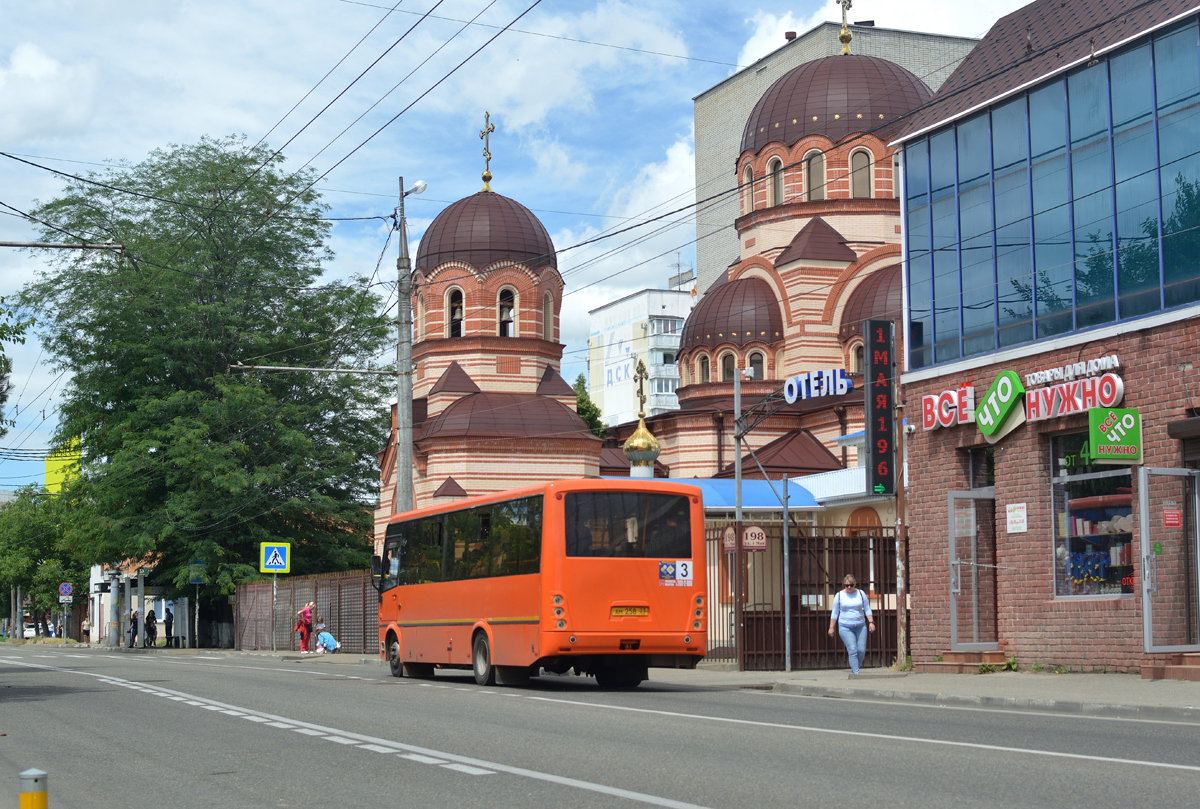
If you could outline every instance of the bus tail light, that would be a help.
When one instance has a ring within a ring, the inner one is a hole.
[[[557,621],[557,628],[560,629],[565,629],[566,625],[566,621],[561,619]]]
[[[703,613],[702,609],[698,608],[694,611],[695,618],[701,618]]]
[[[700,627],[700,621],[696,620],[698,621],[693,621],[693,628],[698,630]]]
[[[698,606],[702,606],[704,601],[703,596],[696,596],[695,599],[695,604]]]
[[[684,640],[685,644],[691,643],[691,637],[689,636],[685,636]]]

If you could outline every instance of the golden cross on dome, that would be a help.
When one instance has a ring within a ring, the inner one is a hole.
[[[486,142],[482,153],[485,158],[485,170],[482,176],[484,183],[483,191],[491,191],[490,186],[490,181],[493,175],[490,171],[490,165],[491,153],[489,148],[490,144],[490,133],[495,132],[495,125],[490,123],[490,113],[485,110],[485,128],[480,131],[480,138]]]
[[[645,418],[644,407],[646,399],[644,392],[644,382],[648,377],[647,369],[643,360],[639,358],[637,364],[634,376],[634,380],[638,386],[638,392],[637,397],[639,401],[639,418]]]
[[[852,5],[852,0],[839,0],[842,10],[842,27],[839,36],[839,40],[842,44],[841,55],[850,55],[850,48],[849,46],[852,36],[847,23],[847,13]]]

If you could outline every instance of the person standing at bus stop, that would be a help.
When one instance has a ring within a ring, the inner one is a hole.
[[[300,633],[301,654],[305,654],[309,653],[309,640],[312,632],[313,624],[313,609],[315,606],[314,602],[309,601],[302,609],[297,612],[297,622],[294,630]]]
[[[838,592],[834,599],[828,633],[832,638],[836,629],[847,650],[852,673],[858,674],[866,653],[868,633],[874,631],[875,627],[869,601],[865,593],[857,589],[855,576],[847,574],[843,579],[844,589]]]

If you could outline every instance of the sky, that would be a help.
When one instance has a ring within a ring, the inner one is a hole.
[[[563,375],[569,382],[586,369],[587,311],[642,288],[663,287],[677,264],[694,267],[694,224],[683,214],[670,217],[673,227],[635,230],[580,248],[575,244],[694,202],[693,97],[783,45],[785,30],[804,32],[820,22],[841,19],[838,3],[706,0],[294,0],[213,0],[187,4],[145,0],[44,1],[5,5],[0,33],[0,150],[46,169],[0,156],[0,202],[22,211],[56,197],[63,180],[47,169],[76,173],[143,160],[153,149],[235,134],[282,149],[286,169],[314,166],[331,217],[386,217],[397,205],[398,176],[428,183],[428,191],[405,200],[410,250],[414,256],[421,235],[442,208],[481,189],[484,112],[491,113],[492,188],[532,209],[552,235],[566,287],[562,313]],[[16,422],[0,441],[0,453],[48,448],[66,378],[32,333],[23,345],[3,346],[13,363],[12,390],[3,416]],[[855,0],[848,17],[894,28],[979,37],[999,18],[1024,4],[1016,0],[980,0],[967,4],[945,0]],[[379,264],[390,224],[371,219],[334,223],[325,280],[394,272],[395,240]],[[0,246],[0,296],[11,298],[45,266],[39,254]],[[43,463],[0,459],[0,490],[43,482]],[[0,206],[0,241],[34,241],[37,227]]]

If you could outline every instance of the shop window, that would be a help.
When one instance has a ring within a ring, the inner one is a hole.
[[[764,379],[764,358],[762,353],[755,352],[750,355],[749,360],[750,367],[753,372],[753,377],[755,381]]]
[[[454,289],[449,296],[449,307],[448,336],[454,338],[463,336],[463,294],[460,290]]]
[[[721,357],[722,381],[726,382],[730,382],[734,381],[734,376],[736,371],[735,366],[735,356],[731,353],[727,353]]]
[[[505,337],[511,337],[515,335],[514,328],[514,294],[512,290],[505,288],[498,295],[498,336]]]
[[[778,159],[774,159],[768,166],[768,171],[770,176],[771,204],[774,206],[782,205],[784,200],[784,182],[782,162]]]
[[[708,356],[701,356],[699,363],[699,381],[702,385],[710,382],[710,362]]]
[[[817,152],[808,157],[805,162],[806,188],[808,201],[825,200],[825,163],[823,153]]]
[[[994,469],[994,448],[989,446],[971,449],[968,453],[968,474],[969,488],[973,489],[993,487],[995,482]]]
[[[1052,482],[1052,514],[1054,534],[1055,597],[1132,595],[1134,591],[1134,557],[1136,553],[1133,531],[1131,474],[1128,468],[1094,465],[1089,460],[1088,436],[1085,431],[1051,438]]]
[[[862,199],[871,197],[871,183],[870,156],[864,151],[855,151],[851,157],[851,185],[852,197]]]

